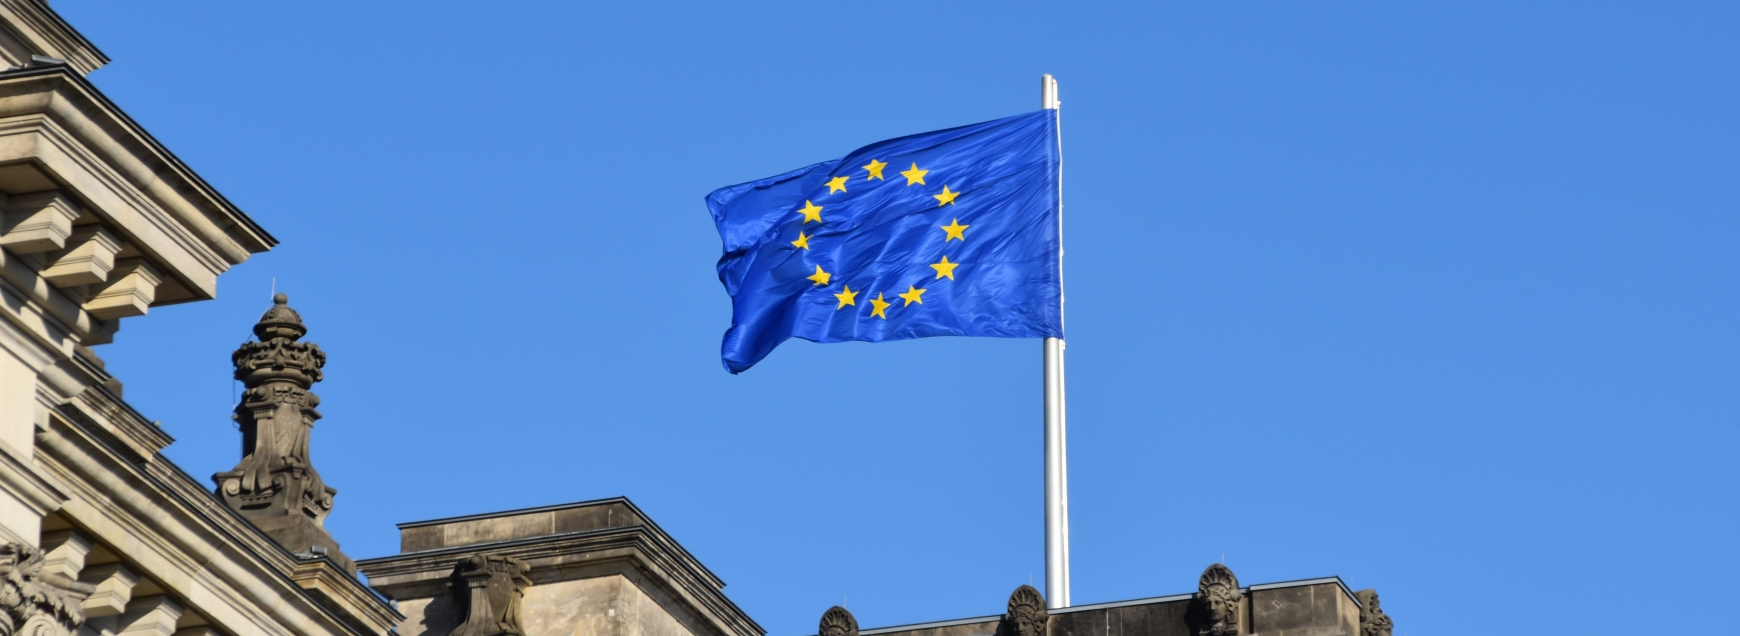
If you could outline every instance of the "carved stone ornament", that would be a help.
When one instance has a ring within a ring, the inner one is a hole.
[[[83,584],[60,575],[43,573],[43,554],[38,549],[19,543],[0,544],[0,636],[63,636],[75,633],[84,622],[80,602],[94,590],[94,586]]]
[[[1208,567],[1201,576],[1197,593],[1186,612],[1186,620],[1194,636],[1234,636],[1239,633],[1242,594],[1236,576],[1225,565],[1216,563]]]
[[[336,490],[326,485],[310,463],[310,429],[321,416],[316,410],[320,400],[309,388],[322,379],[326,355],[317,344],[297,341],[307,333],[298,313],[287,305],[287,295],[276,294],[273,305],[252,329],[259,340],[245,343],[233,353],[234,377],[246,386],[234,416],[243,433],[243,459],[232,471],[213,476],[224,502],[251,518],[273,516],[306,516],[320,526],[332,508]]]
[[[457,601],[463,609],[464,618],[450,636],[524,636],[520,615],[524,588],[531,585],[529,565],[518,559],[505,556],[480,554],[461,559],[454,573]]]
[[[1038,590],[1028,585],[1022,585],[1013,592],[1008,602],[1007,609],[998,630],[998,636],[1044,636],[1049,618],[1044,598]]]
[[[853,615],[843,607],[835,606],[825,612],[821,619],[818,630],[818,636],[859,636],[859,626]]]
[[[1361,605],[1360,619],[1362,636],[1391,636],[1393,628],[1393,622],[1383,611],[1379,602],[1378,593],[1372,589],[1360,590],[1355,595]]]

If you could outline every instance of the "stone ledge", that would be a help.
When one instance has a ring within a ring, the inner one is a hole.
[[[677,544],[656,527],[639,525],[439,548],[386,557],[360,560],[356,563],[376,590],[393,599],[427,598],[446,593],[446,584],[458,559],[471,554],[487,553],[518,558],[532,566],[531,578],[539,584],[596,576],[620,563],[644,574],[649,581],[657,582],[673,598],[729,636],[762,636],[766,632],[721,592],[723,585]]]

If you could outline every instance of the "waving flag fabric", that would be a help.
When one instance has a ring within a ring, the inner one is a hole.
[[[722,358],[728,372],[744,372],[789,337],[821,342],[897,340],[935,336],[1061,337],[1059,145],[1056,110],[1045,110],[988,122],[878,142],[839,159],[715,191],[706,198],[725,248],[716,270],[733,302],[733,323],[723,339]]]

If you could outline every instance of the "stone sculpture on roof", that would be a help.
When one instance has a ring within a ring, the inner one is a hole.
[[[818,629],[818,636],[859,636],[859,626],[854,616],[844,608],[837,605],[827,610],[822,617]]]
[[[1379,601],[1378,594],[1374,589],[1366,589],[1355,593],[1356,598],[1361,602],[1360,620],[1361,636],[1391,636],[1393,628],[1393,622],[1382,609]]]
[[[234,375],[246,388],[233,416],[242,429],[242,461],[231,471],[213,475],[221,499],[293,553],[327,557],[354,573],[354,565],[338,551],[338,546],[322,526],[332,508],[336,489],[326,485],[310,461],[310,439],[314,422],[320,418],[318,396],[309,389],[322,379],[326,355],[317,344],[299,341],[308,332],[298,312],[288,306],[286,294],[276,294],[272,305],[252,329],[258,340],[244,343],[233,353]]]
[[[1225,565],[1217,563],[1206,568],[1199,581],[1199,589],[1187,613],[1187,620],[1194,636],[1234,636],[1239,633],[1242,594],[1236,577]]]
[[[1022,585],[1013,592],[1008,602],[1007,609],[999,629],[1000,636],[1044,636],[1049,618],[1044,598],[1038,590],[1029,585]]]
[[[529,564],[516,558],[492,554],[478,554],[461,559],[454,573],[456,595],[465,618],[450,636],[525,636],[521,621],[521,603],[525,588],[531,585]]]

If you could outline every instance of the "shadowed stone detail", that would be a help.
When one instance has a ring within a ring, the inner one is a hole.
[[[1186,620],[1193,636],[1234,636],[1239,633],[1242,595],[1235,575],[1225,565],[1216,563],[1206,569],[1199,580],[1199,589],[1186,614]]]
[[[821,619],[818,630],[818,636],[859,636],[859,626],[853,615],[843,607],[835,606],[825,612]]]
[[[231,471],[213,475],[220,498],[293,553],[304,559],[325,558],[354,573],[354,564],[338,550],[338,546],[322,526],[332,507],[336,489],[326,485],[311,463],[310,440],[313,423],[320,418],[318,396],[309,389],[322,379],[326,355],[317,344],[299,341],[307,332],[299,314],[287,305],[287,295],[276,294],[273,305],[252,329],[258,340],[245,343],[233,353],[234,377],[246,387],[233,416],[242,431],[243,460]]]
[[[43,572],[44,558],[40,550],[24,544],[9,543],[0,545],[0,636],[27,634],[31,636],[56,636],[73,634],[85,622],[79,603],[94,590],[94,586],[77,582],[61,575]]]
[[[524,588],[531,585],[529,565],[518,559],[504,556],[479,554],[468,557],[459,562],[454,572],[456,599],[463,610],[465,618],[450,636],[524,636],[521,620],[521,602],[524,595]]]
[[[1361,605],[1360,618],[1360,628],[1362,636],[1392,636],[1393,622],[1383,611],[1379,602],[1378,593],[1373,589],[1367,589],[1354,593]]]
[[[1047,633],[1046,628],[1049,618],[1045,600],[1038,590],[1028,585],[1022,585],[1013,592],[1008,602],[1007,609],[997,630],[998,636],[1043,636]]]

